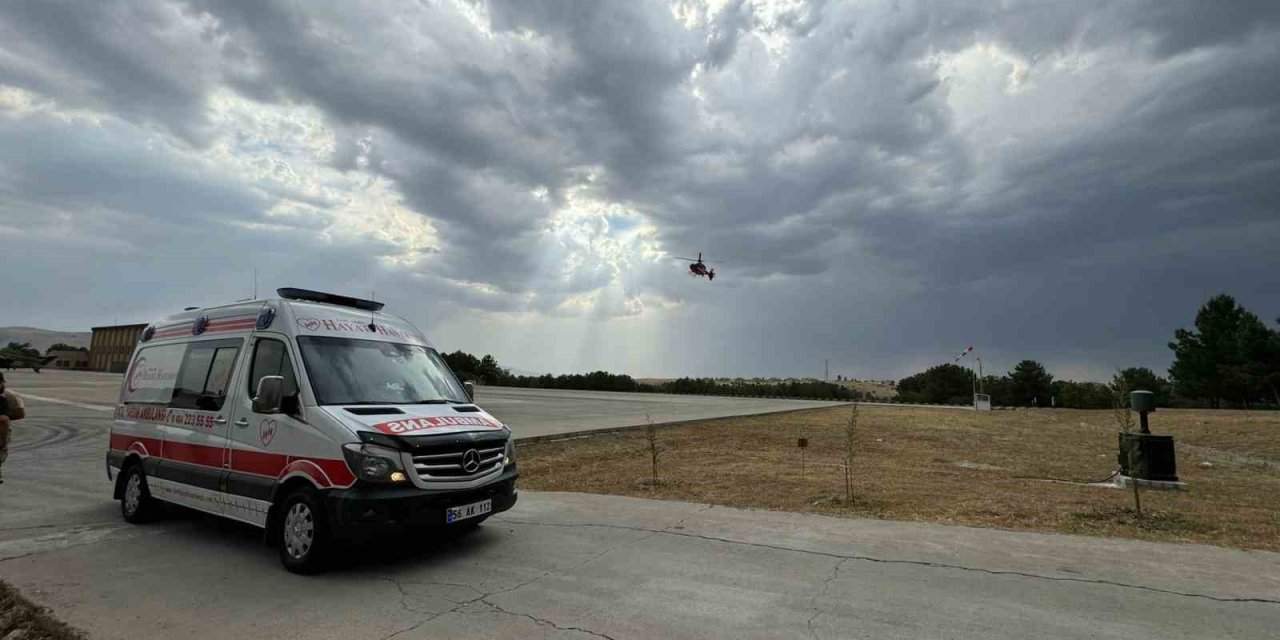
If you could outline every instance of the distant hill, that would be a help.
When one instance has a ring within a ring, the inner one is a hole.
[[[12,326],[14,327],[0,327],[0,348],[11,342],[29,343],[43,354],[52,344],[62,343],[78,347],[90,347],[91,331],[75,332],[58,331],[29,327]]]

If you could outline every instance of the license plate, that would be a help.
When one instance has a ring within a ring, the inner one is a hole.
[[[492,500],[485,500],[480,502],[460,506],[447,509],[446,518],[446,523],[452,523],[488,514],[492,511]]]

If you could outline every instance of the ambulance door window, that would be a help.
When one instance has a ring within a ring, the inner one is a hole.
[[[234,367],[240,344],[240,340],[192,343],[183,361],[170,405],[171,407],[211,411],[219,411],[225,401],[227,389]]]
[[[253,399],[256,395],[259,382],[263,376],[280,376],[284,378],[281,408],[282,413],[293,415],[299,414],[299,396],[296,378],[286,344],[278,340],[262,338],[256,342],[249,380],[248,397]]]

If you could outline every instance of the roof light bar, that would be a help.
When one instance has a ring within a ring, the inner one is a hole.
[[[279,288],[276,293],[282,298],[290,300],[314,302],[344,306],[372,312],[380,311],[385,305],[383,303],[323,292],[294,288]]]

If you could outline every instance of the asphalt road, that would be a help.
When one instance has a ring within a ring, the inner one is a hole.
[[[109,401],[117,376],[85,375],[69,385],[42,376],[43,389],[21,375],[11,375],[14,388],[59,401],[30,400],[31,419],[18,424],[0,492],[0,576],[95,638],[471,638],[1136,638],[1272,638],[1280,624],[1280,554],[1080,537],[777,513],[603,496],[522,492],[518,506],[463,537],[404,539],[358,549],[329,574],[306,578],[286,573],[254,529],[182,512],[145,527],[125,524],[110,498],[102,467]],[[561,428],[569,418],[555,411],[574,400],[543,393],[537,398],[510,396],[532,424]],[[653,412],[660,405],[628,406],[622,398],[617,415]],[[577,399],[595,411],[607,412],[607,397]],[[539,411],[550,412],[543,423],[532,419]],[[494,413],[515,422],[495,402]]]
[[[683,421],[730,416],[759,414],[800,409],[837,406],[836,402],[778,399],[551,390],[496,387],[477,387],[477,404],[510,425],[518,438],[550,435],[640,425],[651,419],[656,423]],[[119,374],[55,371],[47,370],[37,375],[27,371],[7,372],[10,386],[39,401],[108,412],[114,407],[122,378]]]

